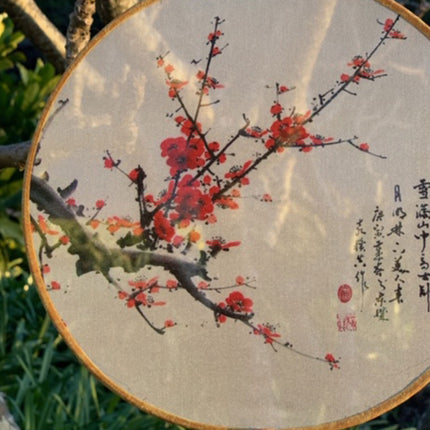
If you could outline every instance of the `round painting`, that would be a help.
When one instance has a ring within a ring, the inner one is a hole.
[[[429,380],[430,350],[430,217],[429,122],[430,78],[429,29],[405,10],[391,1],[273,0],[163,0],[143,2],[102,33],[66,73],[44,113],[33,144],[26,175],[24,224],[29,257],[41,296],[55,324],[74,352],[107,386],[146,411],[189,427],[280,428],[323,426],[346,427],[378,415],[419,390]]]

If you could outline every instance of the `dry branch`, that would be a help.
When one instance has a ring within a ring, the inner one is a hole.
[[[65,49],[66,41],[64,37],[60,32],[42,12],[33,0],[0,0],[0,5],[14,22],[17,28],[21,30],[29,40],[42,51],[48,61],[52,63],[56,68],[57,72],[62,73],[66,67],[65,56]]]
[[[95,0],[77,0],[75,3],[74,9],[70,16],[69,26],[67,30],[66,61],[68,65],[76,58],[79,53],[83,50],[90,40],[91,36],[91,26],[93,22],[93,16],[95,12]]]
[[[0,146],[0,168],[11,167],[17,167],[23,169],[26,161],[31,144],[31,141],[25,141],[25,142],[6,145]]]
[[[112,268],[119,267],[127,273],[136,273],[146,266],[155,266],[160,267],[169,272],[178,280],[182,288],[196,300],[211,311],[221,313],[228,317],[247,323],[252,315],[239,313],[226,309],[221,308],[197,288],[192,278],[196,276],[210,281],[205,267],[195,262],[173,256],[150,251],[128,250],[117,248],[109,248],[95,235],[90,234],[79,222],[75,214],[45,180],[32,176],[30,199],[37,205],[38,209],[47,214],[49,221],[60,227],[70,240],[70,245],[68,252],[73,255],[77,255],[76,270],[78,276],[91,272],[101,273],[111,283],[112,279],[109,273]]]

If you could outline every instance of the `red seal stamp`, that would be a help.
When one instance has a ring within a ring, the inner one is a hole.
[[[352,331],[356,331],[357,329],[357,319],[355,314],[353,313],[348,313],[346,314],[337,314],[337,323],[338,331],[341,332]]]
[[[342,303],[346,303],[350,301],[352,297],[353,292],[351,287],[347,284],[341,284],[343,285],[339,286],[337,294],[339,299]]]

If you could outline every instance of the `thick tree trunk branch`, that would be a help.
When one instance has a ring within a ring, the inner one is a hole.
[[[171,255],[162,254],[151,251],[125,250],[118,248],[109,248],[95,235],[90,234],[78,220],[75,214],[55,191],[51,188],[47,182],[33,175],[31,183],[31,200],[37,205],[38,209],[46,213],[50,222],[60,227],[65,234],[69,237],[70,245],[68,252],[79,257],[76,263],[77,276],[92,272],[99,272],[111,283],[110,269],[117,267],[121,268],[127,273],[136,273],[147,265],[160,267],[169,272],[177,279],[182,288],[205,307],[216,313],[221,313],[233,319],[247,323],[252,316],[251,314],[244,314],[221,308],[198,289],[192,279],[195,275],[209,281],[206,268],[196,262],[190,261]]]
[[[32,43],[42,51],[48,61],[54,65],[58,73],[62,73],[66,67],[65,56],[65,47],[66,41],[64,37],[60,32],[41,11],[33,0],[0,0],[0,5],[14,22],[18,29],[20,29]]]
[[[187,277],[197,276],[206,277],[206,270],[196,263],[179,259],[173,256],[163,255],[148,251],[131,251],[107,248],[96,236],[90,234],[79,222],[74,212],[69,208],[56,191],[52,189],[48,183],[42,179],[32,176],[30,199],[37,205],[39,210],[45,212],[52,223],[60,227],[69,238],[71,243],[69,250],[71,254],[80,256],[77,265],[77,274],[81,275],[93,271],[98,271],[107,276],[112,267],[122,267],[126,273],[134,273],[147,265],[161,266],[167,269],[171,267],[179,268]]]
[[[74,9],[70,17],[69,25],[67,31],[66,58],[67,64],[70,64],[82,50],[83,50],[90,40],[91,36],[91,26],[93,22],[93,16],[95,12],[95,0],[77,0],[75,4]]]
[[[120,266],[126,273],[135,273],[147,265],[161,266],[167,270],[171,267],[181,271],[186,277],[199,276],[207,279],[206,270],[198,264],[172,256],[159,254],[149,251],[129,251],[118,248],[114,249],[108,248],[98,239],[97,235],[91,235],[78,220],[74,212],[67,205],[55,190],[53,190],[47,182],[33,175],[31,183],[31,199],[37,206],[39,210],[47,214],[50,221],[61,228],[65,234],[69,237],[71,245],[69,249],[70,253],[79,257],[77,264],[77,274],[81,275],[93,271],[101,272],[106,278],[111,268]]]
[[[25,142],[0,146],[0,168],[11,167],[17,167],[21,169],[24,168],[28,153],[31,145],[31,141],[27,141]]]
[[[141,0],[96,0],[96,10],[102,21],[106,24],[108,23],[139,2]]]

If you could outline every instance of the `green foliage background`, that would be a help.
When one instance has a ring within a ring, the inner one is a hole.
[[[112,429],[177,429],[181,428],[139,411],[102,386],[74,357],[54,328],[39,299],[27,265],[20,222],[21,213],[22,171],[11,168],[0,170],[0,391],[6,394],[9,407],[18,425],[24,430]],[[12,21],[3,14],[0,18],[0,146],[30,139],[48,96],[59,80],[52,65],[44,63],[39,57],[36,61],[34,67],[30,67],[26,57],[18,48],[25,37],[15,29]],[[430,415],[430,398],[427,388],[402,406],[356,429],[366,430],[430,429],[430,420],[426,425],[426,414]],[[57,11],[61,8],[57,0],[38,0],[48,13],[50,7],[58,26],[64,30],[67,23],[64,7],[72,10],[73,0],[63,3],[62,13]]]

